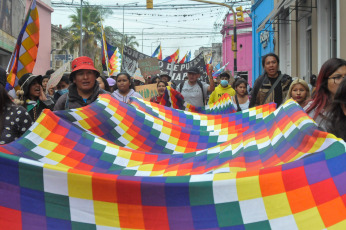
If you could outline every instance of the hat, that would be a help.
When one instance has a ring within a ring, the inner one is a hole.
[[[195,66],[193,66],[189,68],[187,72],[189,73],[200,74],[200,73],[199,69]]]
[[[37,79],[40,85],[42,82],[42,75],[34,75],[31,73],[26,73],[19,79],[18,83],[21,87],[24,92],[24,95],[27,95],[29,92],[29,87],[32,82],[36,79]]]
[[[6,71],[2,68],[0,66],[0,84],[4,86],[5,88],[7,79]]]
[[[100,75],[99,71],[94,67],[94,63],[93,63],[92,59],[86,56],[83,56],[76,58],[72,61],[71,66],[72,71],[70,75],[70,81],[73,82],[73,79],[75,75],[78,70],[92,70],[96,72],[96,77],[99,77]]]
[[[166,76],[170,79],[168,80],[171,81],[171,77],[170,77],[168,72],[161,71],[160,75],[159,76],[160,78],[164,76]]]
[[[108,79],[107,77],[107,81],[110,87],[114,86],[116,82],[113,78],[109,77]]]

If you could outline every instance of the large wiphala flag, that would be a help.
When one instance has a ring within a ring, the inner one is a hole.
[[[346,167],[346,143],[331,134],[320,131],[312,120],[295,101],[289,101],[278,108],[270,104],[235,113],[203,114],[173,109],[155,104],[138,102],[135,107],[117,100],[108,95],[101,95],[94,103],[83,108],[56,112],[45,110],[28,131],[18,140],[0,147],[0,225],[2,229],[277,229],[346,229],[345,193]]]

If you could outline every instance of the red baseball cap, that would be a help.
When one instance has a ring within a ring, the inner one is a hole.
[[[94,64],[92,59],[86,56],[83,56],[76,58],[72,61],[71,66],[72,71],[70,75],[70,80],[72,83],[75,73],[79,70],[92,70],[96,72],[96,77],[99,77],[100,75],[99,71],[94,67]]]

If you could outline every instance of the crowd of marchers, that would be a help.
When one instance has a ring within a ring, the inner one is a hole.
[[[53,71],[49,69],[45,75],[36,75],[29,73],[24,74],[18,81],[21,90],[16,90],[16,95],[12,96],[5,89],[7,76],[6,71],[0,67],[0,144],[5,144],[13,141],[20,137],[32,124],[39,116],[44,109],[49,109],[54,111],[79,108],[90,104],[96,100],[100,94],[110,94],[116,99],[126,103],[130,102],[130,97],[143,98],[134,87],[143,84],[156,84],[158,94],[149,100],[154,103],[160,103],[168,84],[183,96],[186,102],[196,106],[212,105],[225,93],[229,94],[236,110],[241,111],[256,106],[272,102],[276,103],[278,107],[287,100],[292,99],[296,101],[317,124],[320,130],[332,133],[346,141],[346,61],[338,58],[329,59],[321,67],[318,76],[312,75],[309,83],[299,78],[295,79],[279,70],[279,57],[271,52],[262,58],[263,74],[256,79],[252,89],[244,78],[238,77],[232,77],[226,72],[221,73],[215,80],[213,76],[213,69],[210,64],[207,70],[208,83],[200,81],[201,72],[199,68],[193,66],[188,69],[186,79],[176,86],[168,73],[164,72],[156,76],[144,76],[144,83],[134,79],[129,73],[122,72],[110,77],[101,76],[100,72],[96,69],[92,60],[84,56],[74,59],[71,64],[72,73],[65,73],[58,84],[51,88],[47,89],[47,84]]]

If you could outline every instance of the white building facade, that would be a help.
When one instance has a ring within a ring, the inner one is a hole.
[[[273,10],[263,25],[269,21],[272,23],[275,34],[275,53],[279,54],[280,62],[280,70],[284,73],[304,79],[309,82],[309,79],[312,74],[318,75],[320,68],[326,60],[335,57],[346,59],[346,13],[346,1],[340,0],[274,0],[275,5]]]

